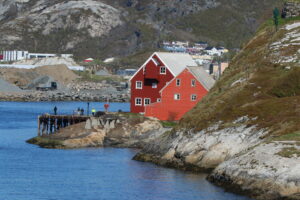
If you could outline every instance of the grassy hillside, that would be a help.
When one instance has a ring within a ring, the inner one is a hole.
[[[221,79],[204,99],[201,103],[200,103],[181,120],[179,128],[187,128],[197,131],[207,127],[213,124],[220,123],[220,128],[227,127],[236,126],[240,123],[244,123],[249,125],[256,125],[260,128],[267,128],[272,136],[277,136],[294,133],[300,130],[300,62],[300,45],[299,40],[300,26],[295,27],[287,25],[300,22],[300,17],[287,20],[280,20],[280,29],[276,32],[271,20],[264,23],[254,37],[233,60],[230,66],[225,72]],[[236,119],[247,116],[250,120],[241,120],[237,123],[233,123]],[[298,137],[300,134],[294,134]]]

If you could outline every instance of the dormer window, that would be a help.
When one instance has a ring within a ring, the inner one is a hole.
[[[166,67],[162,66],[161,68],[160,66],[160,74],[166,74]]]

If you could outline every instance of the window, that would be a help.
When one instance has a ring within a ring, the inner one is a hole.
[[[142,89],[142,81],[136,81],[136,89]]]
[[[181,80],[180,79],[176,79],[176,86],[180,86],[181,84]]]
[[[149,98],[145,98],[144,101],[144,105],[149,105],[151,103],[151,99]]]
[[[180,94],[175,94],[174,97],[175,100],[180,100]]]
[[[157,88],[157,83],[152,83],[152,88]]]
[[[157,102],[161,102],[161,99],[159,98],[157,98]]]
[[[197,95],[193,94],[191,96],[191,101],[196,101],[197,99]]]
[[[166,67],[161,67],[160,70],[160,74],[166,74]]]
[[[191,86],[194,87],[196,86],[196,80],[192,79],[194,80],[191,80]]]
[[[142,98],[135,98],[135,105],[138,106],[142,106]]]

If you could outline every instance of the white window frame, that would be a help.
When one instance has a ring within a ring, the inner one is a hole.
[[[152,83],[152,88],[157,88],[157,83]]]
[[[145,106],[151,104],[151,99],[149,98],[144,98],[144,104]],[[146,100],[149,100],[149,103],[147,104],[146,105]]]
[[[135,106],[142,106],[142,98],[137,97],[136,99],[135,97]],[[137,100],[140,100],[140,104],[137,103]]]
[[[136,81],[136,89],[143,89],[143,82],[141,81]],[[139,88],[138,86],[139,82],[141,84]]]
[[[174,100],[180,100],[181,99],[181,95],[179,93],[175,93],[177,94],[174,94]]]
[[[180,86],[181,84],[181,79],[176,79],[176,86]]]
[[[196,87],[196,81],[197,80],[193,79],[191,81],[191,87]]]
[[[192,94],[191,97],[191,101],[197,101],[197,95],[196,94]]]
[[[166,67],[165,66],[161,66],[160,69],[160,74],[166,74]],[[162,69],[164,69],[164,71],[162,73]]]

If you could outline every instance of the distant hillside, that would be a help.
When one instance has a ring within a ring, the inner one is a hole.
[[[160,47],[159,45],[162,40],[183,40],[198,41],[202,40],[229,47],[238,47],[253,34],[258,26],[265,17],[270,15],[273,8],[281,0],[257,0],[247,1],[225,0],[182,0],[178,1],[170,0],[159,1],[155,0],[80,0],[76,1],[58,0],[49,1],[41,0],[12,0],[0,2],[0,43],[1,49],[25,49],[35,52],[73,53],[79,58],[91,57],[98,58],[105,58],[115,56],[126,56],[151,51]]]

